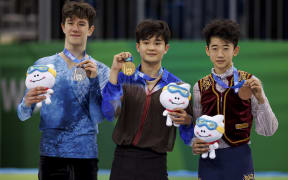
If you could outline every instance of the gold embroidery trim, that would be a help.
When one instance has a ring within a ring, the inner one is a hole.
[[[205,91],[209,89],[212,84],[210,79],[209,76],[205,76],[202,80],[201,89],[203,91]]]
[[[254,180],[254,178],[255,178],[253,173],[247,175],[246,176],[245,174],[243,180]]]
[[[243,123],[239,124],[235,124],[235,128],[238,129],[248,128],[249,126],[249,124],[247,123]]]

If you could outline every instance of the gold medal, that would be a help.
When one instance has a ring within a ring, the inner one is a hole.
[[[252,93],[251,89],[247,86],[244,86],[240,88],[238,92],[238,96],[243,100],[249,100],[251,98],[252,94]]]
[[[128,76],[130,76],[135,73],[136,68],[135,67],[134,63],[130,62],[132,61],[128,61],[126,62],[122,65],[122,69],[121,67],[123,73]]]

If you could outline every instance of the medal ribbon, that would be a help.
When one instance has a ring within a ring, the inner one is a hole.
[[[152,81],[159,77],[163,72],[163,69],[162,66],[157,74],[157,77],[155,78],[153,78],[146,74],[142,72],[137,69],[136,71],[136,75],[138,75],[142,78],[148,81]],[[132,63],[133,61],[133,57],[131,57],[133,56],[129,57],[126,59],[124,60],[127,62],[131,61]],[[140,65],[140,67],[139,70],[141,67]]]
[[[84,69],[80,67],[76,67],[73,72],[73,80],[77,81],[81,81],[85,79],[86,77],[86,73]],[[75,63],[79,63],[85,60],[86,59],[85,55],[86,57],[86,51],[83,52],[83,58],[81,59],[80,60],[75,57],[68,49],[64,48],[63,52],[65,56]]]
[[[156,78],[153,78],[146,74],[138,70],[136,70],[136,74],[140,76],[142,78],[148,81],[152,81],[159,77],[162,73],[163,72],[163,68],[161,67],[158,73]]]
[[[242,80],[240,83],[238,82],[239,80],[238,72],[236,68],[234,66],[233,71],[234,85],[230,87],[224,83],[221,79],[212,73],[212,75],[217,84],[218,84],[225,89],[231,88],[234,89],[234,90],[236,94],[239,90],[239,88],[241,88],[245,82],[245,80]]]
[[[86,58],[85,59],[86,53],[86,49],[83,53],[83,58],[79,60],[71,53],[68,49],[64,48],[63,52],[66,57],[67,57],[72,61],[76,63],[80,63],[80,62],[85,60]]]

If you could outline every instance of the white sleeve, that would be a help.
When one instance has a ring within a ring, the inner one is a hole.
[[[202,111],[201,98],[200,90],[197,82],[196,82],[193,88],[193,121],[197,121],[195,120],[202,115]]]
[[[278,121],[274,113],[273,112],[268,100],[264,92],[264,89],[262,88],[263,97],[265,101],[264,100],[264,104],[259,104],[256,98],[252,94],[251,100],[252,110],[252,114],[254,118],[255,122],[255,126],[257,134],[265,136],[271,136],[275,133],[278,128]],[[251,76],[256,79],[258,79],[254,76]]]

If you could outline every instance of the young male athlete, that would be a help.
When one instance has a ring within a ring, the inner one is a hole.
[[[54,55],[42,58],[36,61],[35,65],[42,65],[53,64],[57,73],[55,84],[53,88],[54,92],[51,96],[52,103],[48,105],[43,104],[40,113],[41,118],[40,125],[41,134],[40,151],[39,180],[97,180],[97,170],[98,172],[97,142],[98,124],[104,119],[101,110],[102,90],[109,79],[109,68],[103,64],[95,60],[86,53],[87,38],[92,35],[94,28],[95,11],[93,7],[86,3],[70,1],[63,6],[62,13],[62,22],[61,26],[65,36],[65,43],[63,51]],[[40,95],[46,92],[45,87],[37,87],[26,92],[24,97],[18,108],[18,116],[23,121],[31,117],[35,104],[45,99],[45,97]]]
[[[272,110],[266,97],[261,83],[259,79],[250,73],[236,69],[232,60],[239,52],[238,42],[240,35],[240,29],[239,24],[231,20],[214,20],[204,28],[203,32],[207,43],[206,50],[206,54],[210,57],[213,67],[210,74],[202,78],[194,85],[193,92],[193,121],[202,115],[208,115],[213,116],[222,113],[225,117],[225,132],[219,143],[219,149],[216,150],[216,158],[212,159],[200,157],[198,175],[200,180],[231,180],[254,179],[254,170],[251,151],[249,146],[250,140],[250,135],[253,118],[255,121],[256,132],[261,135],[270,136],[274,134],[278,127],[278,122]],[[192,143],[192,149],[194,154],[201,154],[208,151],[209,144],[204,142],[197,138],[193,138]],[[185,137],[185,131],[182,139],[189,145],[192,139]]]
[[[135,73],[130,74],[134,69],[127,65],[127,59],[131,59],[131,53],[127,52],[123,52],[115,55],[111,66],[110,79],[103,91],[104,98],[103,99],[102,110],[104,114],[108,119],[112,120],[115,115],[119,116],[113,134],[113,139],[117,146],[115,150],[114,159],[111,171],[110,179],[113,180],[150,180],[154,179],[161,180],[168,180],[167,167],[167,152],[172,151],[176,136],[176,130],[175,126],[166,127],[166,117],[162,115],[164,108],[160,103],[159,97],[163,87],[172,82],[180,82],[180,79],[175,76],[162,67],[162,62],[163,56],[167,53],[169,46],[170,31],[168,25],[164,21],[156,20],[144,20],[137,25],[136,30],[136,48],[141,57],[141,63],[137,68]],[[182,110],[170,113],[174,122],[182,125],[180,129],[189,129],[191,120],[192,109],[190,105],[186,110]],[[124,73],[120,72],[123,67]],[[181,92],[186,94],[190,92]]]

